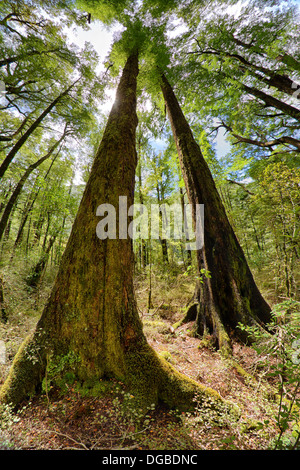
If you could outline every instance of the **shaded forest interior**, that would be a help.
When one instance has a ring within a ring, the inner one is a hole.
[[[111,2],[87,0],[52,2],[7,0],[0,8],[0,449],[160,449],[165,450],[300,449],[300,352],[300,224],[299,105],[300,87],[299,8],[297,2],[247,1],[176,1]],[[189,249],[194,240],[188,237],[197,229],[196,207],[204,206],[203,246]],[[105,31],[111,32],[111,43],[101,58],[96,47]],[[126,196],[126,236],[121,235],[121,203]],[[94,42],[78,42],[74,33],[95,33]],[[138,236],[132,239],[127,231],[136,216]],[[127,212],[134,203],[138,214]]]

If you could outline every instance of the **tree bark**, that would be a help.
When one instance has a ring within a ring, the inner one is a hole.
[[[257,98],[261,100],[265,103],[266,107],[273,107],[279,110],[298,121],[300,121],[300,110],[291,105],[288,104],[262,91],[244,84],[241,84],[242,88],[248,93]]]
[[[3,321],[1,322],[5,323],[8,321],[8,317],[5,306],[4,295],[4,283],[2,278],[0,275],[0,321]]]
[[[63,358],[67,368],[67,357],[73,356],[72,367],[79,383],[96,382],[103,378],[115,378],[124,382],[134,394],[140,404],[148,406],[161,400],[171,407],[192,407],[195,392],[205,400],[209,396],[217,406],[224,406],[224,402],[216,392],[182,375],[167,362],[159,357],[149,345],[143,333],[141,321],[138,314],[133,285],[133,256],[132,241],[128,236],[100,240],[96,233],[97,220],[96,215],[98,205],[105,203],[118,207],[120,196],[128,196],[128,206],[133,205],[135,174],[137,159],[135,144],[135,135],[137,123],[136,106],[136,84],[138,72],[138,54],[132,54],[127,61],[118,88],[115,102],[109,117],[101,143],[95,157],[93,165],[52,292],[32,337],[26,340],[15,358],[8,377],[0,392],[0,400],[15,404],[35,393],[45,374],[47,363]]]
[[[12,63],[18,62],[33,56],[35,55],[39,55],[55,53],[59,52],[59,48],[53,48],[55,49],[51,49],[43,51],[32,50],[32,51],[7,58],[0,60],[0,67],[6,66]]]
[[[225,129],[231,133],[238,141],[233,144],[245,143],[257,146],[263,148],[268,148],[272,151],[273,146],[284,145],[289,145],[293,146],[296,150],[294,151],[300,152],[300,140],[289,136],[283,136],[267,141],[258,140],[244,137],[234,132],[233,127],[229,126],[223,122],[222,124]]]
[[[10,198],[5,208],[0,221],[0,242],[4,232],[9,219],[10,215],[17,200],[21,192],[24,185],[32,172],[42,164],[45,160],[49,158],[65,137],[66,131],[62,136],[51,148],[47,154],[42,157],[37,161],[29,166],[19,181]]]
[[[164,75],[161,86],[177,149],[188,196],[194,215],[197,204],[204,204],[205,217],[204,226],[204,247],[196,252],[200,277],[203,269],[211,274],[211,278],[204,276],[201,282],[196,286],[195,297],[198,305],[198,309],[193,308],[196,313],[195,331],[197,335],[210,334],[216,347],[226,354],[231,354],[231,343],[233,338],[246,341],[245,334],[238,327],[239,321],[245,325],[263,325],[270,320],[270,307],[263,298],[256,285],[240,245],[229,222],[223,205],[208,166],[186,120],[171,86]]]
[[[195,51],[188,53],[191,54],[201,55],[205,54],[212,55],[217,55],[222,60],[223,56],[238,60],[242,65],[240,69],[253,75],[254,77],[270,86],[271,86],[284,93],[288,95],[293,96],[295,91],[293,88],[294,81],[285,74],[281,74],[274,71],[266,67],[253,63],[248,60],[243,56],[237,53],[231,53],[227,51],[214,49],[212,50],[201,50],[199,46],[199,51]]]
[[[63,97],[67,95],[69,91],[73,88],[77,80],[74,83],[53,100],[47,108],[43,111],[22,136],[15,144],[9,152],[3,161],[0,167],[0,178],[2,178],[10,164],[18,152],[32,134],[44,119],[60,101]]]

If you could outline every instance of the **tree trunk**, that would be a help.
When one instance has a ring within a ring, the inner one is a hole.
[[[273,107],[280,110],[287,115],[290,116],[296,120],[300,121],[300,110],[291,105],[288,104],[262,91],[244,84],[243,83],[242,87],[246,92],[259,99],[263,101],[267,107]]]
[[[227,354],[231,354],[231,338],[237,338],[245,342],[245,334],[238,327],[239,321],[245,325],[264,324],[270,320],[270,307],[263,298],[255,283],[242,250],[230,224],[208,166],[185,118],[175,95],[165,76],[163,76],[161,85],[164,98],[178,152],[182,172],[189,200],[195,215],[196,204],[204,204],[205,219],[204,224],[204,245],[202,249],[197,251],[197,257],[199,276],[204,272],[209,272],[211,277],[203,276],[202,282],[196,287],[195,296],[198,306],[197,310],[193,307],[196,316],[196,333],[201,336],[207,333],[211,335],[215,346]]]
[[[186,219],[186,213],[184,195],[183,190],[180,186],[180,200],[182,215],[183,225],[184,241],[188,240],[189,238],[189,234],[188,227]],[[182,248],[184,257],[186,253],[187,259],[187,266],[191,266],[192,265],[192,261],[191,250],[187,250],[183,249],[183,245]]]
[[[65,132],[62,137],[53,145],[47,154],[34,163],[29,166],[19,181],[10,198],[5,208],[2,216],[0,222],[0,242],[2,237],[10,216],[14,206],[22,190],[24,185],[32,172],[39,166],[47,159],[51,156],[54,151],[65,137]]]
[[[35,201],[38,194],[39,188],[35,193],[33,189],[32,191],[28,198],[28,200],[22,213],[22,217],[14,244],[13,251],[15,250],[17,246],[21,244],[23,237],[23,232],[27,221],[34,204]],[[12,256],[13,258],[13,253]]]
[[[134,53],[127,60],[118,88],[115,102],[109,117],[100,146],[95,157],[89,180],[86,186],[82,199],[52,292],[32,337],[26,340],[15,358],[8,377],[0,392],[0,400],[16,404],[35,392],[45,375],[47,363],[54,364],[63,356],[65,367],[72,367],[79,384],[86,381],[96,383],[102,378],[115,378],[124,382],[134,394],[139,403],[148,406],[161,400],[171,407],[191,407],[195,393],[204,399],[209,396],[216,406],[224,406],[224,402],[217,393],[182,375],[166,361],[160,358],[148,344],[142,330],[142,324],[138,314],[133,285],[133,256],[132,241],[128,236],[102,239],[98,238],[96,232],[97,221],[96,212],[99,205],[105,203],[118,207],[120,196],[128,196],[128,207],[134,202],[134,187],[136,163],[135,135],[137,123],[136,106],[136,83],[138,72],[138,57]],[[72,357],[72,364],[67,363]]]
[[[0,321],[3,321],[1,322],[5,323],[8,321],[8,317],[5,306],[4,295],[4,283],[2,278],[0,275]]]
[[[141,158],[138,154],[139,161],[138,170],[138,186],[139,202],[142,206],[144,203],[144,201],[142,187],[142,177]],[[146,256],[146,242],[143,238],[140,241],[140,260],[141,268],[143,269],[145,268],[147,263]],[[139,147],[139,154],[140,154],[140,146],[141,144],[139,139],[138,143]]]
[[[61,100],[65,96],[67,95],[77,82],[77,79],[73,84],[64,91],[56,98],[52,101],[48,107],[42,112],[15,144],[9,152],[3,161],[0,167],[0,178],[2,178],[10,164],[18,152],[28,139],[41,123],[43,120]]]
[[[28,201],[23,212],[22,218],[20,224],[15,242],[14,244],[13,251],[11,259],[13,258],[15,248],[21,243],[24,228],[27,221],[29,215],[33,208],[33,207],[41,189],[40,185],[35,191],[35,183],[33,186],[32,194],[29,196]],[[57,152],[54,157],[50,165],[43,178],[45,182],[46,181],[53,166],[53,165],[57,158],[59,154],[59,152]],[[28,239],[27,241],[27,246],[28,244]]]
[[[168,264],[169,263],[168,252],[168,248],[167,241],[163,236],[159,236],[159,240],[161,245],[162,251],[162,260],[164,264]],[[159,207],[164,199],[160,193],[159,185],[158,182],[156,187],[157,197],[157,203]],[[161,231],[162,228],[165,215],[163,214],[161,210],[159,212],[159,230]]]
[[[42,276],[45,271],[48,261],[50,254],[50,252],[56,240],[57,234],[56,234],[49,238],[50,239],[47,247],[39,260],[32,269],[31,273],[27,276],[26,283],[32,288],[37,288],[41,280]]]

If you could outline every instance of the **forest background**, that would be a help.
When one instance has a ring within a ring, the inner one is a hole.
[[[161,60],[165,62],[181,105],[208,164],[231,225],[244,251],[247,261],[261,292],[280,319],[292,316],[293,321],[283,322],[276,342],[257,356],[245,346],[236,345],[236,357],[256,383],[262,380],[279,387],[281,402],[268,411],[272,417],[261,417],[265,403],[262,397],[258,419],[254,410],[253,386],[247,385],[247,403],[249,416],[241,423],[248,439],[239,428],[227,424],[216,431],[211,420],[209,438],[205,445],[227,448],[270,446],[270,442],[293,448],[299,444],[299,430],[290,407],[283,408],[283,396],[295,402],[298,398],[299,373],[295,346],[300,334],[293,322],[299,325],[299,212],[300,208],[299,127],[299,17],[298,2],[199,2],[191,0],[182,5],[178,2],[146,2],[152,17],[143,20],[154,29]],[[115,12],[103,8],[106,25],[97,18],[97,2],[22,2],[11,0],[1,4],[1,99],[0,130],[1,160],[0,215],[1,259],[0,286],[1,343],[5,353],[1,368],[2,383],[24,337],[35,325],[50,294],[90,172],[96,151],[100,144],[124,60],[118,49],[125,28],[112,16]],[[195,253],[185,251],[185,240],[149,240],[134,240],[135,267],[134,278],[138,307],[148,338],[168,360],[187,370],[191,363],[196,369],[189,373],[204,378],[210,386],[217,380],[219,391],[230,396],[231,368],[209,343],[190,334],[191,324],[178,325],[193,296],[195,283],[199,278]],[[146,205],[159,204],[187,203],[187,195],[163,101],[151,79],[151,64],[146,62],[141,66],[138,92],[137,165],[135,191],[135,201]],[[171,445],[200,446],[199,434],[186,416],[181,419],[186,433]],[[188,341],[192,351],[203,351],[202,367],[196,355],[181,357],[177,341]],[[161,446],[161,435],[154,444],[137,442],[138,435],[131,418],[127,439],[134,445]],[[100,31],[107,31],[109,41],[104,58],[97,55],[96,45],[107,39]],[[92,44],[76,39],[76,34],[87,38],[90,30],[99,32]],[[178,420],[169,417],[168,427],[178,426]],[[216,376],[208,376],[213,362]],[[281,360],[290,357],[291,369]],[[17,445],[21,445],[18,432],[14,431]],[[36,446],[45,445],[39,434]],[[269,360],[275,368],[270,370],[266,366]],[[8,413],[11,427],[14,417]],[[79,438],[72,437],[80,448]],[[130,17],[130,5],[125,3]],[[32,428],[25,439],[27,444]],[[284,334],[284,348],[280,342]],[[215,275],[203,272],[203,276]]]

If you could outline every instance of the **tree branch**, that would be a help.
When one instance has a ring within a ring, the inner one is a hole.
[[[244,137],[240,135],[235,133],[233,129],[222,121],[222,126],[226,128],[226,130],[230,132],[238,141],[234,144],[242,143],[246,143],[264,148],[268,148],[272,149],[273,146],[286,144],[291,145],[296,148],[296,152],[300,152],[300,141],[292,137],[288,136],[284,136],[268,141],[263,141]]]
[[[246,192],[251,195],[255,195],[255,194],[245,187],[245,185],[237,181],[231,180],[232,179],[227,179],[227,183],[228,182],[232,184],[235,184],[239,186]]]

